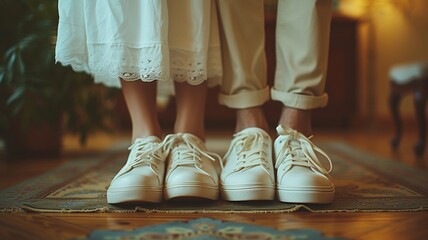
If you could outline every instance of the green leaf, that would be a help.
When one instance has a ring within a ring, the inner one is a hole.
[[[13,93],[7,100],[7,105],[11,105],[12,104],[24,95],[26,89],[25,86],[21,85],[22,86],[17,87]]]
[[[20,113],[24,106],[24,102],[22,101],[23,102],[18,102],[16,106],[12,109],[12,114],[10,115],[15,116],[16,116]]]
[[[1,67],[0,70],[0,84],[4,82],[5,76],[5,72],[3,67]]]
[[[13,72],[13,68],[16,60],[16,52],[14,51],[12,52],[11,52],[10,56],[7,56],[6,59],[8,63],[8,67],[7,70],[11,72]]]
[[[17,69],[20,76],[26,75],[25,74],[25,64],[21,55],[22,54],[16,54]]]
[[[13,46],[11,47],[6,51],[4,57],[5,55],[5,59],[9,59],[10,58],[12,54],[14,54],[16,50],[16,46]]]

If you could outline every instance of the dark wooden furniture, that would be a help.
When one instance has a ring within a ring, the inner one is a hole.
[[[416,119],[419,128],[418,133],[418,140],[414,147],[414,153],[419,157],[423,155],[426,143],[426,120],[425,111],[427,102],[428,86],[428,63],[418,63],[414,64],[411,64],[394,67],[391,70],[390,76],[391,82],[391,89],[389,103],[393,121],[395,128],[395,133],[393,138],[391,141],[391,146],[393,150],[397,150],[402,137],[402,130],[403,132],[402,122],[400,117],[399,106],[403,96],[413,93]]]

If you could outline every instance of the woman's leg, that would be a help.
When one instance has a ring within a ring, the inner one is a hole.
[[[133,141],[137,138],[142,137],[155,136],[159,138],[161,137],[162,133],[158,119],[156,107],[156,93],[157,87],[156,82],[129,81],[121,80],[123,94],[128,108],[132,123],[132,137]]]
[[[130,152],[126,163],[113,179],[107,191],[107,202],[112,203],[137,202],[160,202],[163,198],[164,178],[165,166],[160,137],[162,133],[158,121],[156,109],[156,82],[130,81],[121,80],[122,89],[132,121],[132,133],[133,143],[130,148]]]
[[[216,31],[216,25],[213,18],[213,6],[211,1],[185,0],[181,1],[169,1],[168,4],[170,20],[169,24],[170,62],[171,75],[174,78],[177,114],[174,129],[175,134],[167,135],[164,140],[164,146],[170,151],[167,160],[168,165],[165,180],[165,199],[184,197],[195,197],[209,199],[217,199],[219,194],[218,185],[218,179],[221,157],[214,153],[208,152],[204,144],[205,132],[205,111],[206,105],[207,83],[213,75],[216,61],[220,66],[220,52],[219,46],[215,44],[212,33]]]
[[[175,85],[176,96],[177,112],[176,120],[174,130],[177,133],[181,132],[193,134],[201,139],[205,139],[205,110],[206,102],[207,86],[206,82],[198,85],[191,85],[187,83],[180,83],[176,82]]]
[[[205,104],[207,89],[206,81],[199,85],[191,85],[187,83],[175,83],[177,110],[177,116],[174,130],[176,134],[167,135],[164,141],[169,148],[168,165],[165,180],[165,199],[181,197],[193,197],[209,199],[217,199],[219,195],[218,179],[221,157],[214,153],[208,152],[204,144],[205,132],[204,126]]]

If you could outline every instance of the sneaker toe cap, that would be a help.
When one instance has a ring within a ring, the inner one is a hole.
[[[167,184],[178,184],[176,183],[185,184],[190,184],[194,183],[201,184],[208,184],[212,185],[213,184],[217,185],[218,181],[218,175],[214,174],[207,175],[192,167],[181,167],[172,171],[169,175],[167,179]]]
[[[329,177],[311,170],[309,169],[292,169],[284,174],[278,181],[278,185],[282,188],[334,188],[333,184]]]
[[[140,186],[157,186],[161,185],[157,176],[150,170],[145,170],[141,171],[134,169],[129,172],[121,176],[116,179],[111,183],[111,187],[121,187]]]
[[[259,167],[255,168],[253,168],[242,171],[235,172],[229,173],[224,173],[221,177],[223,186],[224,185],[235,185],[240,184],[261,185],[271,185],[275,183],[271,181],[273,180],[272,179],[266,171]]]

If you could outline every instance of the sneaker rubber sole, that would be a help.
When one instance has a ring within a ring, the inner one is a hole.
[[[275,196],[275,187],[267,185],[263,186],[257,186],[251,185],[253,186],[221,186],[221,193],[222,199],[229,201],[248,201],[269,200],[274,200]]]
[[[335,189],[333,188],[320,190],[320,189],[315,190],[303,189],[292,189],[280,188],[277,190],[278,200],[282,202],[293,203],[315,203],[324,204],[333,202],[335,195]]]
[[[111,204],[123,203],[136,202],[161,202],[163,199],[163,187],[162,186],[158,187],[135,187],[119,188],[107,189],[107,202]]]
[[[165,187],[164,197],[167,200],[175,198],[200,198],[213,200],[217,200],[219,196],[219,190],[217,185],[211,185],[213,186],[208,185],[192,184],[181,183],[180,185],[170,185]]]

